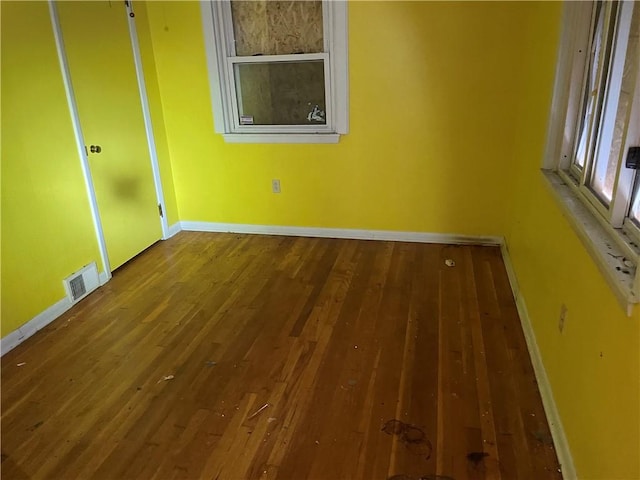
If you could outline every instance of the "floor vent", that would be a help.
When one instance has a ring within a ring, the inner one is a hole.
[[[95,262],[92,262],[73,274],[66,278],[63,282],[67,295],[72,304],[76,303],[85,297],[99,286],[99,280],[97,268]]]

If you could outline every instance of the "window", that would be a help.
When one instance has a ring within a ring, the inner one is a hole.
[[[640,5],[633,2],[568,2],[565,7],[565,25],[559,59],[550,126],[546,167],[552,169],[588,213],[592,220],[585,221],[585,215],[574,208],[569,214],[580,218],[576,222],[584,237],[603,237],[603,245],[594,247],[595,238],[583,238],[590,244],[590,250],[605,249],[599,254],[605,257],[606,269],[613,269],[612,279],[617,286],[624,285],[626,301],[636,303],[640,297],[640,282],[635,279],[640,241],[640,182],[636,170],[626,166],[632,148],[640,145],[640,78],[639,61]]]
[[[347,2],[334,1],[224,0],[226,1],[201,1],[216,133],[222,133],[227,141],[236,142],[284,143],[336,143],[340,135],[348,132]]]

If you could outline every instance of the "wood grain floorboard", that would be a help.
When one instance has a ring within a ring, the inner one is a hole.
[[[499,249],[488,247],[183,232],[167,241],[158,243],[116,271],[111,281],[2,358],[1,470],[3,479],[338,479],[448,480],[479,479],[559,479],[558,462]]]

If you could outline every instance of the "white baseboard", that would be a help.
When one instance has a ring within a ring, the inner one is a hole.
[[[69,298],[65,297],[54,304],[33,318],[29,321],[7,335],[0,340],[0,356],[2,356],[48,325],[71,308],[73,305]],[[108,273],[103,271],[99,273],[98,277],[100,286],[104,285],[112,276]]]
[[[425,243],[460,244],[487,245],[501,245],[503,241],[502,237],[492,236],[477,236],[435,233],[353,229],[281,226],[269,225],[255,225],[227,223],[180,221],[181,230],[190,231],[276,235],[291,236],[349,239],[399,241]]]
[[[2,356],[6,353],[10,351],[18,345],[24,340],[24,336],[19,328],[18,328],[7,335],[0,340],[0,356]]]
[[[0,351],[2,356],[14,348],[41,329],[45,327],[61,315],[71,308],[72,305],[69,299],[65,297],[48,308],[17,329],[0,340]]]
[[[99,273],[99,285],[101,286],[107,283],[111,278],[111,274],[103,271]]]
[[[176,222],[168,228],[168,235],[165,239],[165,240],[172,237],[178,233],[182,230],[180,222]]]
[[[539,350],[524,298],[520,290],[514,268],[505,241],[501,246],[502,256],[516,304],[522,327],[545,411],[554,443],[559,462],[561,466],[563,478],[567,480],[574,480],[578,478],[573,461],[568,441],[566,437],[560,416],[554,399],[551,385],[545,370],[541,354]]]

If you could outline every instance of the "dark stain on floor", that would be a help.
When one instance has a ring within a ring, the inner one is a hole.
[[[533,431],[532,434],[535,439],[541,443],[548,446],[553,446],[553,439],[550,433],[543,431]]]
[[[476,468],[483,461],[485,457],[489,456],[489,454],[485,452],[471,452],[467,454],[467,458]]]
[[[432,451],[432,443],[427,439],[423,430],[414,425],[406,423],[396,419],[393,419],[386,422],[382,428],[383,432],[389,435],[394,435],[398,436],[407,449],[413,454],[422,456],[426,459],[430,458]]]
[[[28,430],[33,432],[34,431],[39,428],[39,427],[43,425],[44,421],[39,421],[30,428]]]

